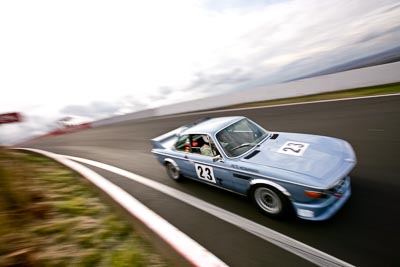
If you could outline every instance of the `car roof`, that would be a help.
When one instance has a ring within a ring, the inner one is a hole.
[[[228,117],[221,117],[209,119],[193,126],[182,132],[181,135],[190,134],[208,134],[212,136],[220,130],[230,125],[235,122],[245,118],[246,117],[240,116],[230,116]]]

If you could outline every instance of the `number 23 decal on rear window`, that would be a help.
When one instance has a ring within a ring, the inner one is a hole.
[[[199,178],[206,181],[214,183],[216,183],[215,176],[214,178],[213,168],[209,166],[198,164],[195,163],[196,172],[198,177]]]
[[[307,143],[305,143],[293,141],[287,141],[284,145],[279,148],[277,152],[291,155],[298,156],[302,156],[308,147],[310,145]]]

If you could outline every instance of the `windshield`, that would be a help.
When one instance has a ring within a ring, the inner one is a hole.
[[[247,119],[243,119],[218,132],[216,136],[219,143],[228,157],[236,157],[241,155],[248,151],[259,143],[268,136],[268,132],[255,124],[251,121]]]

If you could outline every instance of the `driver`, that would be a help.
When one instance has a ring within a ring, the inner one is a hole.
[[[213,154],[212,150],[210,146],[209,137],[206,135],[202,135],[202,136],[204,143],[202,147],[200,149],[201,154],[207,156],[213,156]]]

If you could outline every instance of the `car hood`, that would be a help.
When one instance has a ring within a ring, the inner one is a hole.
[[[329,137],[313,135],[289,133],[284,133],[280,132],[274,134],[276,138],[270,138],[266,140],[253,151],[241,158],[241,161],[253,164],[261,165],[305,175],[317,180],[327,180],[332,183],[343,176],[348,174],[355,165],[356,161],[355,155],[350,145],[345,141],[340,139]]]

